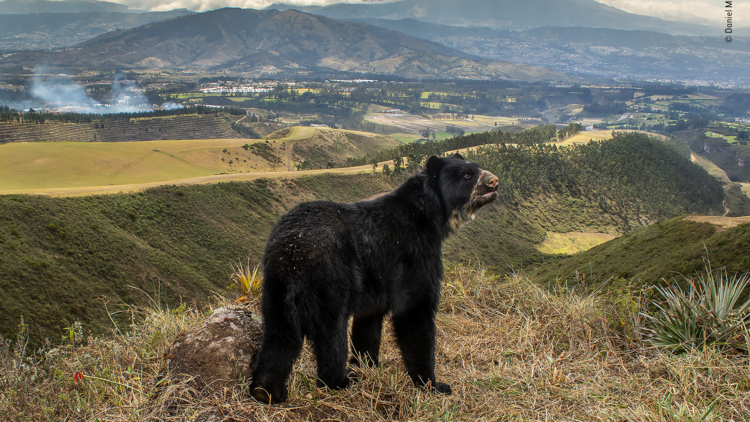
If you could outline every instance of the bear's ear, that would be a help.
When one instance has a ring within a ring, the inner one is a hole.
[[[464,157],[457,152],[456,154],[455,152],[454,158],[461,159],[461,160],[465,160]]]
[[[431,156],[427,161],[425,167],[428,175],[433,177],[439,174],[443,163],[439,158],[435,156]]]

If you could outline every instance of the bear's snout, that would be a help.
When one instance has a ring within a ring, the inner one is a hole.
[[[480,178],[480,182],[495,191],[497,190],[499,183],[499,178],[490,172],[483,169],[483,172]]]
[[[498,197],[497,191],[499,187],[499,178],[490,172],[483,169],[475,186],[473,194],[472,208],[476,209],[493,201]]]

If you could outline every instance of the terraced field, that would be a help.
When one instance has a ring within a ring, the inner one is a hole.
[[[172,117],[120,120],[106,120],[102,122],[82,123],[77,124],[69,123],[60,123],[30,124],[0,123],[0,143],[23,142],[129,142],[163,140],[177,140],[231,138],[241,138],[242,136],[232,129],[229,123],[220,117],[209,115],[185,115]]]
[[[455,120],[429,119],[425,117],[407,114],[370,114],[365,117],[375,123],[393,126],[403,129],[405,133],[418,133],[419,131],[429,129],[436,132],[445,132],[448,125],[458,126],[466,131],[476,132],[479,131],[485,131],[491,129],[490,125],[478,122],[463,120]]]

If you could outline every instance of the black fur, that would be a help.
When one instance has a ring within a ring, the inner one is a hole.
[[[300,204],[283,217],[272,232],[263,257],[264,275],[262,306],[264,335],[251,387],[252,395],[261,402],[281,402],[287,399],[286,381],[306,337],[311,341],[317,359],[319,386],[343,388],[349,385],[347,334],[348,319],[353,316],[352,344],[355,364],[359,355],[372,365],[378,365],[383,317],[390,311],[395,334],[408,373],[416,385],[429,386],[443,393],[451,393],[450,385],[436,382],[434,371],[435,320],[443,276],[442,243],[453,229],[472,216],[474,211],[496,198],[497,177],[457,155],[451,158],[430,157],[423,171],[413,176],[391,193],[372,201],[349,204],[314,202]]]

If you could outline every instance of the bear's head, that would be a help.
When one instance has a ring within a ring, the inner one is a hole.
[[[428,159],[425,166],[425,171],[432,183],[433,188],[441,199],[448,222],[453,229],[474,218],[474,213],[481,207],[494,201],[498,195],[497,191],[499,184],[499,180],[497,176],[483,169],[475,163],[467,161],[457,152],[454,156],[447,158],[440,158],[433,156]]]

